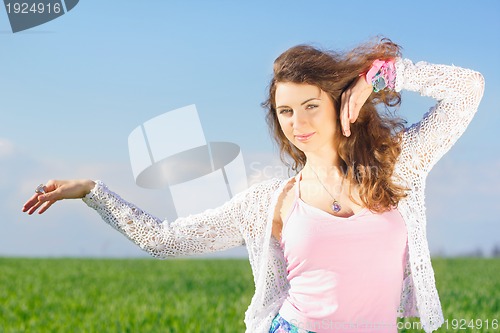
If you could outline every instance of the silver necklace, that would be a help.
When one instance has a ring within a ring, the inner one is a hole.
[[[342,208],[340,204],[330,192],[323,183],[320,179],[318,175],[312,167],[310,166],[311,169],[315,175],[318,181],[329,195],[330,195],[333,200],[331,206],[330,206],[334,213],[336,213],[340,212]],[[343,182],[343,178],[342,181],[341,187],[342,189]]]

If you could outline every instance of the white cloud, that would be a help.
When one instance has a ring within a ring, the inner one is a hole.
[[[14,144],[10,141],[4,138],[0,138],[0,158],[4,158],[9,156],[13,154],[14,152]]]

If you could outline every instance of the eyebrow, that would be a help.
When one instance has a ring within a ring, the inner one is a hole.
[[[314,98],[307,99],[307,100],[301,103],[301,105],[303,105],[313,100],[322,100],[318,97],[314,97]],[[281,106],[276,107],[276,109],[288,107],[289,106],[283,105]]]

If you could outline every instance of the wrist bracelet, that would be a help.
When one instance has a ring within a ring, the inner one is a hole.
[[[374,92],[378,92],[387,88],[393,90],[395,89],[396,73],[394,62],[394,60],[375,60],[372,65],[369,71],[366,73],[365,78],[367,83],[372,85]]]

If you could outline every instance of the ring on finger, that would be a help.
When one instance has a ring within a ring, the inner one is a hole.
[[[44,194],[46,193],[46,190],[45,185],[41,184],[40,185],[39,184],[35,190],[35,193]]]

